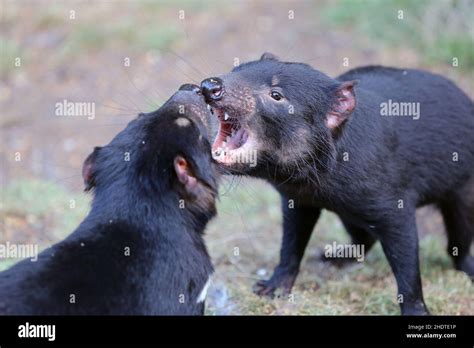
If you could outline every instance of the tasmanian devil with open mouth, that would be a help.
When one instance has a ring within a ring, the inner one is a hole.
[[[220,129],[212,147],[216,159],[234,174],[265,178],[281,193],[284,218],[280,262],[271,278],[257,283],[255,289],[256,294],[273,296],[277,288],[288,294],[295,281],[305,249],[322,209],[328,209],[338,214],[355,244],[362,245],[367,252],[379,240],[398,283],[398,300],[403,314],[428,314],[423,298],[418,256],[418,240],[415,215],[416,207],[434,203],[441,210],[448,234],[448,251],[458,269],[474,278],[474,260],[470,253],[474,227],[474,103],[452,82],[441,76],[418,70],[373,66],[354,69],[334,79],[306,64],[283,62],[267,52],[259,60],[242,64],[223,76],[205,79],[201,84],[201,90],[214,115],[219,119]],[[413,115],[398,112],[387,113],[384,107],[398,104],[402,107],[414,102]],[[251,166],[241,160],[248,151],[257,151],[257,165]]]
[[[94,196],[90,213],[74,232],[63,241],[42,252],[35,263],[26,259],[0,274],[0,315],[203,315],[206,293],[213,267],[203,240],[203,234],[206,224],[216,213],[215,202],[217,195],[217,167],[212,157],[206,124],[209,114],[198,86],[184,85],[156,112],[139,115],[106,146],[96,148],[85,161],[83,171],[86,190],[93,190]]]

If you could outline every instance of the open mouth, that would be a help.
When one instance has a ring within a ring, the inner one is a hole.
[[[219,157],[225,155],[242,147],[248,141],[248,133],[244,128],[238,118],[234,117],[222,108],[213,107],[208,104],[208,110],[219,119],[219,127],[217,135],[212,146],[212,151],[214,156]]]

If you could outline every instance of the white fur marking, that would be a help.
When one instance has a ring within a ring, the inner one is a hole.
[[[190,123],[189,119],[181,117],[177,119],[176,119],[175,123],[179,126],[181,127],[185,127],[190,125]]]
[[[200,293],[197,299],[196,303],[204,302],[206,298],[208,289],[211,283],[211,276],[209,276],[208,280]]]

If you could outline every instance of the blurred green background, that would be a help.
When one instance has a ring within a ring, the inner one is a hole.
[[[90,197],[82,192],[81,165],[95,145],[104,145],[139,112],[154,110],[184,82],[198,83],[204,78],[230,71],[236,58],[241,62],[258,58],[265,50],[274,53],[281,59],[306,62],[332,76],[360,65],[376,64],[427,69],[452,78],[472,99],[474,63],[474,2],[439,0],[398,1],[392,0],[296,1],[89,1],[13,1],[1,0],[0,49],[1,160],[0,243],[38,243],[43,248],[63,238],[73,230],[88,211]],[[395,282],[379,245],[370,253],[364,263],[341,269],[318,262],[317,256],[325,244],[348,239],[337,217],[326,212],[315,229],[294,290],[294,301],[259,299],[251,293],[251,286],[257,279],[268,277],[277,262],[281,235],[281,220],[278,195],[263,181],[227,177],[222,184],[218,218],[209,225],[206,240],[217,270],[207,307],[207,314],[398,314]],[[446,243],[441,218],[433,208],[419,210],[422,276],[426,301],[433,314],[474,314],[474,293],[468,277],[453,270],[445,249]],[[54,117],[54,104],[64,100],[96,102],[96,119]],[[0,260],[0,270],[7,268],[16,260]],[[347,57],[349,66],[342,64]],[[130,66],[123,65],[128,58]],[[21,161],[14,160],[19,153]]]

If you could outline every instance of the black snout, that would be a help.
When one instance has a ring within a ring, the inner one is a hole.
[[[187,91],[192,91],[198,94],[201,92],[200,89],[201,88],[197,85],[188,83],[189,84],[184,84],[180,86],[179,90],[182,91],[182,90]]]
[[[221,99],[224,93],[223,82],[220,78],[216,77],[212,77],[207,79],[206,79],[201,82],[201,90],[207,103],[209,103],[213,101],[216,101]]]

